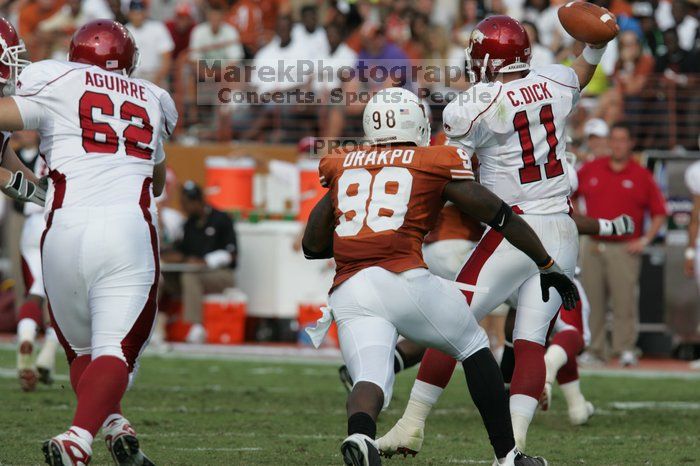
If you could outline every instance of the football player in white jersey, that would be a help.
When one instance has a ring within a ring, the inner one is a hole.
[[[33,203],[26,203],[22,210],[25,217],[20,238],[20,249],[22,272],[25,287],[25,298],[18,311],[17,322],[18,352],[18,373],[21,387],[25,391],[35,390],[37,381],[49,385],[53,382],[53,372],[55,365],[55,355],[59,344],[55,331],[45,319],[45,294],[41,261],[40,241],[42,233],[45,228],[44,207]],[[48,167],[38,152],[35,134],[27,132],[18,134],[21,142],[31,138],[28,142],[34,146],[22,149],[23,156],[29,152],[29,160],[24,156],[22,160],[33,168],[34,176],[38,179],[48,176]],[[45,326],[45,338],[44,343],[34,360],[33,355],[38,330]]]
[[[118,465],[153,464],[142,454],[133,428],[121,414],[121,400],[138,365],[138,358],[148,341],[156,315],[156,299],[159,270],[158,242],[153,196],[161,193],[165,179],[165,159],[163,141],[173,130],[177,117],[173,101],[166,91],[147,81],[128,77],[138,63],[138,52],[132,36],[122,25],[110,20],[95,20],[77,29],[71,40],[68,61],[45,60],[27,66],[19,76],[16,96],[0,99],[0,130],[37,129],[40,136],[40,148],[50,171],[51,184],[48,197],[47,225],[42,238],[42,262],[45,286],[52,323],[69,360],[71,384],[77,396],[77,407],[70,429],[45,442],[43,448],[46,460],[51,465],[83,465],[90,461],[94,437],[102,427],[108,449]]]
[[[472,32],[467,49],[467,68],[475,85],[446,106],[443,115],[444,129],[450,143],[479,158],[480,182],[509,204],[529,222],[548,250],[557,251],[553,258],[569,277],[573,277],[578,251],[578,235],[575,223],[570,216],[569,196],[571,189],[564,160],[566,119],[579,99],[581,89],[588,84],[605,50],[605,44],[588,45],[571,66],[553,65],[532,69],[529,65],[531,50],[528,37],[520,22],[507,16],[492,16],[479,23]],[[493,227],[486,232],[456,277],[478,321],[514,293],[518,292],[518,309],[514,330],[515,370],[510,390],[510,405],[515,437],[519,449],[525,449],[527,431],[545,384],[545,340],[550,323],[562,303],[559,295],[541,296],[537,267],[530,264]],[[424,423],[432,405],[437,401],[455,366],[450,357],[430,348],[425,355],[404,416],[390,433],[392,445],[419,444],[422,440]]]
[[[24,235],[32,225],[25,225],[21,242],[23,275],[25,280],[25,289],[27,297],[18,312],[18,330],[17,363],[20,386],[26,392],[34,389],[38,380],[50,383],[56,344],[55,333],[48,327],[46,334],[46,343],[36,363],[41,365],[40,378],[37,373],[33,356],[34,342],[38,329],[43,326],[43,312],[42,305],[43,285],[40,271],[41,267],[37,244],[36,254],[26,254]],[[38,177],[21,162],[9,144],[11,133],[3,131],[0,135],[0,186],[5,194],[15,199],[26,202],[25,209],[31,209],[42,213],[46,192]],[[21,58],[26,50],[14,27],[7,19],[0,17],[0,96],[11,96],[15,90],[16,79],[19,73],[29,62]]]

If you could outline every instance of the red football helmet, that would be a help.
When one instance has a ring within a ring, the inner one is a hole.
[[[466,51],[467,61],[467,69],[471,82],[489,81],[497,74],[523,71],[528,70],[531,56],[531,51],[529,38],[523,27],[517,20],[505,15],[490,16],[477,24],[470,37]]]
[[[122,24],[111,20],[99,19],[85,24],[74,33],[71,40],[68,57],[69,61],[94,65],[109,71],[121,71],[129,75],[138,64],[139,54],[133,36]]]
[[[19,56],[27,51],[24,44],[20,39],[13,25],[4,17],[0,17],[0,86],[2,89],[2,95],[13,94],[17,78],[22,69],[29,64],[29,60],[21,59]]]

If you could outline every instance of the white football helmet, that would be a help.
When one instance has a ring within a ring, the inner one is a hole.
[[[375,94],[365,108],[363,115],[363,126],[365,135],[371,144],[383,144],[397,142],[407,142],[414,143],[419,146],[428,146],[430,139],[430,125],[425,108],[418,97],[413,93],[403,88],[394,87],[381,90]]]

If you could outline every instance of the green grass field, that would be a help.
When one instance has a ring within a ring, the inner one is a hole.
[[[136,386],[127,394],[124,412],[138,430],[143,448],[158,465],[342,465],[338,447],[345,434],[345,392],[338,382],[335,365],[205,359],[193,359],[145,357]],[[599,410],[588,426],[577,428],[569,426],[561,393],[556,391],[553,409],[546,413],[539,413],[531,429],[528,451],[546,456],[552,465],[667,465],[700,464],[700,380],[585,376],[582,381],[585,392]],[[64,430],[70,421],[75,401],[65,377],[50,388],[43,387],[31,394],[21,393],[12,374],[15,353],[0,349],[0,419],[0,465],[40,464],[43,460],[40,450],[42,440]],[[456,372],[455,377],[429,421],[424,449],[415,459],[393,458],[384,462],[389,465],[490,464],[491,451],[479,418],[468,397],[462,372]],[[381,416],[379,432],[385,432],[401,414],[415,375],[414,369],[398,377],[392,407]],[[110,464],[101,439],[94,444],[93,464]],[[58,372],[66,374],[65,364],[61,363]]]

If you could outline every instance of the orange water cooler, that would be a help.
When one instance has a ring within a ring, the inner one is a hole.
[[[313,208],[328,190],[320,185],[318,169],[319,160],[307,159],[303,159],[298,162],[298,166],[300,175],[300,191],[298,220],[303,222],[307,221]]]
[[[205,175],[206,193],[207,202],[218,209],[228,211],[234,210],[249,211],[253,209],[253,192],[255,169],[255,160],[245,157],[216,157],[207,157],[205,164],[206,171]]]
[[[246,296],[241,292],[237,290],[233,290],[224,294],[206,295],[203,304],[203,324],[207,332],[207,342],[219,344],[243,344],[245,337],[245,329],[247,302]]]

